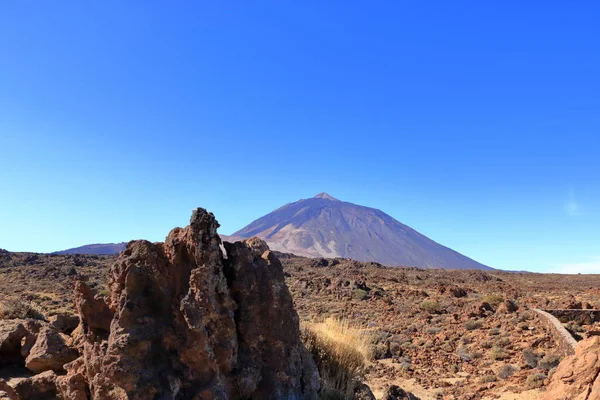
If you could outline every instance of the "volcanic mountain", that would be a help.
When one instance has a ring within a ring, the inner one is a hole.
[[[379,210],[341,201],[325,193],[321,193],[312,198],[300,200],[286,205],[258,219],[231,235],[233,237],[246,238],[257,236],[266,240],[271,249],[303,256],[333,258],[337,257],[348,258],[360,261],[372,261],[391,266],[412,266],[424,268],[465,269],[490,269],[490,268],[434,241]]]
[[[102,255],[117,254],[125,249],[127,243],[123,242],[122,243],[94,244],[86,245],[75,248],[54,252],[54,254],[87,254]]]

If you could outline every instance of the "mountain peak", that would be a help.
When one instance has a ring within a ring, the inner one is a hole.
[[[488,269],[490,268],[435,242],[379,210],[337,200],[324,191],[311,198],[287,204],[256,220],[232,235],[243,238],[255,236],[264,239],[272,250],[311,257],[340,258],[349,258],[359,261],[373,261],[390,266],[398,265],[425,268],[472,269]]]
[[[313,197],[314,198],[324,199],[336,201],[340,201],[339,200],[330,195],[325,192],[321,192]]]

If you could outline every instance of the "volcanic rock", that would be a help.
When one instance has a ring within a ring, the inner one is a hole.
[[[57,398],[56,383],[55,385],[56,375],[53,371],[47,371],[32,377],[18,381],[14,386],[14,392],[19,400],[52,400]]]
[[[407,392],[401,388],[395,385],[391,385],[386,391],[383,395],[382,400],[420,400],[413,393]]]
[[[69,337],[49,327],[44,327],[38,332],[36,340],[25,361],[25,366],[31,371],[35,373],[39,373],[50,370],[59,373],[64,372],[63,366],[77,358],[78,354],[76,350],[70,347],[67,341],[71,341]]]
[[[130,242],[111,267],[109,279],[109,297],[96,297],[84,283],[77,283],[75,290],[77,308],[81,322],[80,329],[82,358],[66,366],[68,374],[57,381],[64,400],[83,400],[87,389],[92,399],[240,399],[244,398],[279,399],[317,399],[319,386],[316,366],[299,339],[299,321],[286,285],[281,264],[263,241],[255,238],[242,242],[224,244],[228,257],[221,252],[221,241],[216,231],[219,226],[212,213],[200,208],[194,211],[189,227],[172,229],[164,244],[141,241]]]
[[[545,393],[541,400],[565,400],[570,399],[593,400],[600,400],[600,337],[593,337],[579,342],[574,355],[565,358],[559,365],[552,377]]]

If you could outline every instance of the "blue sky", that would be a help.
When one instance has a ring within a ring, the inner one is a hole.
[[[580,1],[575,7],[563,2],[347,2],[289,2],[13,1],[0,4],[0,247],[15,251],[51,251],[91,243],[116,242],[139,238],[161,241],[172,227],[186,225],[192,208],[200,205],[214,212],[227,235],[281,205],[325,191],[342,200],[378,208],[437,241],[490,266],[512,270],[600,272],[600,73],[600,4]]]

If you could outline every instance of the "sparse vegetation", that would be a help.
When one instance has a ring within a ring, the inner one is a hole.
[[[557,367],[561,360],[561,358],[558,354],[554,353],[553,353],[545,355],[541,360],[540,359],[537,365],[538,368],[544,370],[549,370],[555,367]]]
[[[42,308],[37,304],[19,299],[6,299],[0,302],[0,319],[21,319],[30,318],[40,320],[45,320],[45,314]]]
[[[442,312],[442,308],[440,304],[436,301],[424,300],[426,301],[421,302],[420,306],[419,306],[422,311],[432,314],[439,314]]]
[[[504,297],[502,295],[496,294],[489,294],[485,296],[484,296],[482,300],[487,303],[495,309],[504,301]]]
[[[513,375],[513,374],[519,370],[520,369],[516,366],[511,364],[504,364],[501,368],[498,373],[498,376],[502,379],[507,379]]]
[[[305,324],[302,328],[302,339],[317,364],[323,385],[322,399],[353,399],[353,381],[361,377],[367,362],[372,356],[372,349],[369,336],[364,334],[359,330],[353,327],[346,321],[330,318],[321,323]]]
[[[532,368],[536,368],[538,364],[539,358],[539,357],[533,350],[529,349],[525,349],[522,354],[525,362],[528,366]]]
[[[493,347],[490,351],[490,357],[495,360],[500,361],[506,359],[508,355],[502,348],[498,347]]]
[[[531,389],[535,388],[539,388],[543,386],[546,375],[542,373],[535,373],[533,374],[528,376],[526,380],[526,386]]]
[[[465,329],[469,330],[470,331],[474,330],[479,329],[481,328],[483,324],[481,321],[470,320],[465,323]]]

